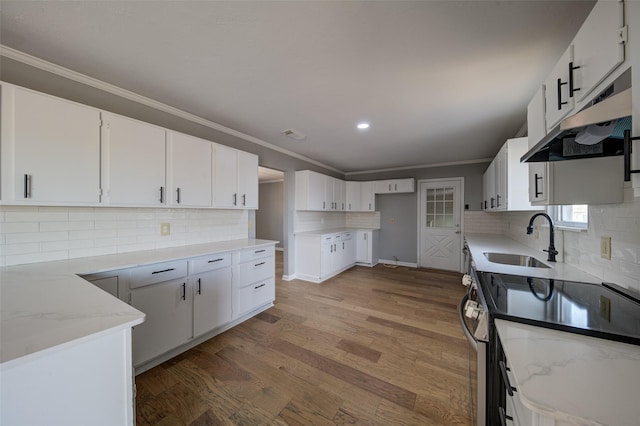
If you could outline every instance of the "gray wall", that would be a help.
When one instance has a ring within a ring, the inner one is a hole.
[[[259,208],[256,212],[256,237],[260,239],[276,240],[280,242],[275,246],[282,248],[284,243],[284,232],[283,228],[284,216],[284,182],[276,182],[272,183],[262,183],[259,187]]]
[[[376,195],[376,210],[380,211],[379,252],[380,259],[391,260],[395,258],[402,262],[417,263],[417,210],[418,196],[417,192],[406,194],[392,194]],[[469,206],[469,210],[480,210],[482,195],[482,176],[489,164],[489,162],[455,166],[427,168],[371,174],[361,174],[348,176],[347,180],[380,180],[398,178],[432,179],[458,177],[464,177],[464,204]]]

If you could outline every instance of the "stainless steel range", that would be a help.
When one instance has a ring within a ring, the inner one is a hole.
[[[477,402],[476,409],[478,425],[491,425],[500,424],[499,407],[505,407],[505,389],[499,366],[504,356],[493,321],[497,318],[579,334],[640,345],[640,296],[611,284],[595,284],[482,272],[477,273],[470,267],[470,273],[463,278],[469,289],[460,304],[460,316],[463,327],[472,347],[477,347]]]

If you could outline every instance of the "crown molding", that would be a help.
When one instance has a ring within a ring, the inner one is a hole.
[[[491,162],[494,158],[483,158],[479,159],[451,162],[439,163],[419,165],[380,169],[370,170],[351,172],[346,172],[344,176],[349,176],[373,173],[377,173],[399,171],[416,169],[433,168],[454,166],[472,164],[482,163],[486,163]]]
[[[147,97],[61,66],[4,45],[0,44],[0,55],[5,57],[42,70],[77,82],[150,107],[227,134],[307,162],[341,174],[345,172],[315,160],[257,138],[235,130]]]

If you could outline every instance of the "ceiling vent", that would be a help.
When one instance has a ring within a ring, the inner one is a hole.
[[[294,129],[287,129],[282,131],[283,134],[293,139],[300,141],[305,139],[306,135],[299,131]]]

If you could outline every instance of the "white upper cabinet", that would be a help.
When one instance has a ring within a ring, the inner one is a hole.
[[[167,137],[168,154],[167,163],[167,185],[168,189],[167,196],[167,204],[173,206],[196,207],[210,207],[212,203],[212,156],[213,144],[205,140],[178,133],[168,132]]]
[[[374,181],[366,181],[361,183],[361,196],[360,203],[361,211],[375,211],[375,204]]]
[[[526,153],[528,148],[527,137],[508,140],[501,148],[483,177],[484,198],[487,202],[486,210],[501,211],[518,211],[535,210],[540,208],[531,205],[528,195],[529,181],[529,163],[520,163],[520,157]]]
[[[345,211],[361,211],[361,196],[362,182],[354,181],[345,181],[346,192]]]
[[[554,127],[568,114],[573,110],[575,104],[574,99],[569,93],[569,64],[573,62],[573,46],[569,46],[565,52],[550,73],[545,81],[545,105],[547,132]]]
[[[295,198],[296,210],[300,210],[321,211],[326,210],[326,203],[325,196],[326,192],[325,188],[326,176],[319,173],[308,170],[295,171]]]
[[[537,144],[547,133],[545,113],[545,86],[541,84],[534,97],[529,104],[527,110],[528,143],[528,147],[531,148]]]
[[[98,204],[100,200],[100,115],[99,110],[61,99],[6,84],[2,84],[2,164],[2,201],[23,204],[56,204],[77,205]]]
[[[334,211],[345,211],[346,187],[345,181],[338,179],[333,178],[333,193]]]
[[[594,88],[625,60],[624,42],[626,38],[626,30],[624,26],[624,3],[620,1],[599,1],[594,7],[573,41],[573,64],[569,78],[569,95],[577,97],[577,102],[581,101],[591,94]]]
[[[375,181],[374,186],[374,193],[378,194],[401,193],[408,193],[415,192],[415,180],[412,178],[405,179],[395,179],[387,180]]]
[[[259,160],[257,155],[241,151],[237,151],[238,159],[238,207],[245,209],[258,209],[258,195],[259,181],[258,174]]]
[[[213,163],[214,177],[214,188],[213,193],[214,207],[231,208],[258,209],[258,156],[234,149],[223,145],[214,144],[214,159]]]
[[[103,124],[103,177],[108,203],[114,205],[161,206],[166,202],[167,194],[165,181],[166,153],[165,143],[166,135],[165,129],[153,125],[110,113],[102,112]]]
[[[235,149],[222,145],[214,144],[213,164],[214,176],[213,202],[215,207],[231,208],[235,208],[238,202],[237,185],[237,154]]]

